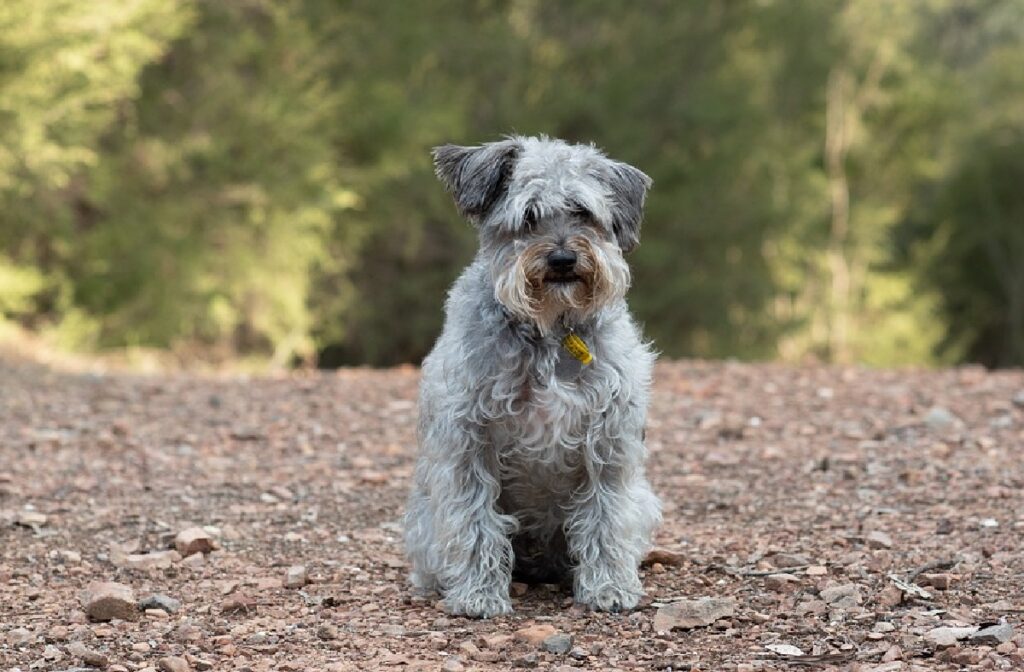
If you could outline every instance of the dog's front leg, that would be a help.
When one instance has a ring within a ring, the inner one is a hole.
[[[577,493],[565,524],[570,555],[575,565],[574,578],[574,593],[576,602],[601,611],[618,611],[635,607],[644,593],[638,571],[640,561],[649,546],[651,533],[660,516],[660,507],[641,471],[621,466],[602,465],[590,472],[588,485]]]
[[[430,499],[433,510],[434,545],[440,558],[438,577],[444,593],[444,606],[452,614],[486,618],[512,612],[509,594],[513,557],[510,535],[516,530],[517,522],[514,517],[501,514],[497,508],[500,486],[496,459],[489,447],[472,438],[473,431],[449,438],[448,449],[439,454],[444,456],[429,468],[431,475]]]

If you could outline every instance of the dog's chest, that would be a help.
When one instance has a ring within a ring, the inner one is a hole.
[[[543,359],[522,378],[523,382],[519,397],[522,403],[517,413],[501,419],[495,426],[495,441],[504,462],[511,465],[521,461],[523,466],[540,465],[560,471],[574,470],[579,466],[581,456],[587,443],[593,439],[593,426],[603,412],[604,401],[594,390],[599,387],[599,372],[581,363],[570,355],[563,357],[557,352]]]

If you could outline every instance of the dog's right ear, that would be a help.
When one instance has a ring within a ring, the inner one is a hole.
[[[445,145],[437,147],[432,152],[436,174],[453,196],[460,213],[473,220],[478,220],[484,216],[504,192],[520,147],[513,139],[472,147]]]

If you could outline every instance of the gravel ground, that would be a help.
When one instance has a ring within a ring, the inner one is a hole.
[[[891,670],[1024,669],[1024,465],[1024,373],[963,369],[929,372],[684,362],[659,364],[648,430],[651,481],[665,504],[665,519],[642,577],[649,596],[638,610],[624,614],[589,613],[556,586],[514,586],[515,614],[486,622],[446,616],[434,599],[415,598],[407,589],[398,522],[414,454],[416,369],[356,370],[272,378],[100,375],[62,372],[0,358],[0,670],[346,670],[407,669],[780,670],[784,669]],[[84,588],[95,581],[117,582],[133,592],[90,606]],[[141,612],[133,603],[154,593],[162,596]]]

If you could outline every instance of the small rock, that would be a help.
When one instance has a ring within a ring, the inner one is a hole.
[[[880,621],[875,623],[872,629],[874,632],[883,633],[888,633],[892,632],[896,629],[894,624],[888,621]]]
[[[286,588],[295,589],[304,587],[308,581],[308,576],[306,568],[300,565],[289,567],[286,573],[284,584]]]
[[[875,665],[863,666],[859,668],[863,672],[902,672],[907,669],[905,665],[902,661],[896,660],[898,661],[885,662]]]
[[[881,606],[889,608],[897,606],[902,603],[904,594],[900,588],[893,584],[889,584],[878,593],[878,601]]]
[[[1000,654],[1005,655],[1010,654],[1015,652],[1017,648],[1016,644],[1012,641],[1008,641],[1002,643],[995,647],[996,652]]]
[[[95,582],[88,585],[81,595],[81,602],[88,618],[93,621],[109,621],[113,619],[134,620],[138,617],[137,603],[131,588],[122,584],[111,582]]]
[[[510,585],[510,592],[511,596],[516,597],[521,597],[525,596],[529,588],[528,584],[520,582],[512,582]]]
[[[1009,624],[1005,622],[979,629],[970,636],[970,640],[975,643],[996,645],[1001,644],[1010,640],[1014,637],[1014,628]]]
[[[513,640],[512,635],[502,634],[492,634],[490,635],[484,635],[478,638],[478,642],[481,647],[492,650],[500,650],[509,646]]]
[[[167,550],[141,554],[132,554],[122,555],[112,558],[113,563],[115,566],[144,571],[159,569],[166,569],[171,567],[182,559],[181,554],[174,550]]]
[[[539,624],[516,630],[513,636],[515,640],[525,642],[533,646],[539,646],[549,637],[556,634],[557,630],[551,624]]]
[[[851,583],[826,588],[820,591],[820,596],[822,600],[833,608],[851,608],[860,604],[862,600],[860,586]]]
[[[801,649],[795,646],[787,644],[772,644],[770,645],[766,645],[765,648],[779,655],[786,656],[801,656],[805,654]]]
[[[513,662],[516,667],[527,668],[532,668],[537,667],[539,659],[538,653],[529,653]]]
[[[443,672],[462,672],[465,668],[458,656],[453,655],[446,658],[442,668]]]
[[[642,562],[642,566],[649,566],[657,563],[666,566],[678,566],[683,564],[686,558],[682,553],[661,547],[655,547],[649,551]]]
[[[977,631],[977,627],[951,627],[945,626],[932,629],[923,635],[925,640],[929,643],[938,648],[945,648],[955,646],[958,641],[967,639],[971,635]]]
[[[960,421],[954,414],[944,407],[936,406],[929,410],[924,419],[924,421],[928,428],[937,431],[947,429]]]
[[[767,576],[764,581],[765,587],[772,591],[781,593],[788,592],[797,586],[800,582],[799,578],[790,574],[782,573],[778,574],[772,574]]]
[[[555,654],[565,654],[569,652],[573,645],[573,639],[571,635],[566,633],[558,633],[548,637],[543,640],[542,645],[543,650]]]
[[[893,541],[890,535],[882,531],[876,530],[867,534],[866,541],[869,548],[877,550],[891,548],[893,545]]]
[[[778,568],[788,568],[804,566],[811,564],[810,558],[804,554],[782,553],[778,553],[771,556],[771,561],[774,566]]]
[[[159,660],[159,669],[163,672],[189,672],[191,668],[186,659],[174,656],[167,656],[169,657],[164,657]]]
[[[984,654],[980,651],[968,648],[963,650],[955,651],[951,657],[952,662],[962,666],[973,666],[979,663]]]
[[[809,576],[824,576],[828,574],[828,570],[826,566],[820,565],[812,565],[807,568],[806,573]]]
[[[888,648],[880,661],[883,663],[887,663],[895,661],[901,661],[903,658],[903,651],[898,645],[894,645]]]
[[[316,632],[319,639],[327,641],[337,639],[339,633],[338,629],[335,625],[327,623],[328,624],[323,624],[318,627]]]
[[[256,600],[251,596],[245,593],[238,593],[230,596],[221,603],[221,614],[228,614],[247,613],[256,609]]]
[[[576,660],[584,660],[588,658],[590,654],[586,649],[580,646],[574,646],[569,652],[570,657]]]
[[[90,667],[105,668],[108,666],[109,662],[106,656],[99,652],[88,649],[83,643],[77,641],[70,644],[67,649],[69,654],[81,660],[86,665]]]
[[[34,634],[29,630],[25,628],[16,628],[6,633],[6,640],[9,646],[15,647],[30,643],[35,639]]]
[[[175,613],[180,609],[181,605],[180,601],[162,594],[151,594],[141,599],[138,603],[139,609],[145,611],[153,609],[160,609],[167,613]]]
[[[955,578],[953,575],[946,573],[940,573],[936,574],[923,574],[917,582],[921,584],[931,586],[939,590],[949,590]]]
[[[658,609],[654,618],[654,628],[656,632],[669,632],[677,627],[685,629],[709,625],[722,618],[731,616],[735,613],[736,601],[731,598],[723,598],[706,597],[695,600],[683,600],[666,605]]]
[[[208,553],[214,550],[214,541],[211,535],[207,531],[200,527],[192,527],[180,532],[175,539],[175,546],[177,551],[183,558],[198,553]]]
[[[25,510],[20,512],[15,519],[15,524],[33,529],[37,529],[46,525],[48,519],[46,515],[34,510]]]

